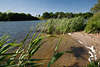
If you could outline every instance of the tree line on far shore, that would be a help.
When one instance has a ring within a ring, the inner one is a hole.
[[[5,13],[0,12],[0,21],[21,21],[34,20],[40,20],[38,18],[33,16],[30,14],[20,13],[16,13],[12,12],[8,13],[5,12]]]
[[[33,16],[30,14],[20,13],[16,13],[12,12],[8,13],[4,12],[5,13],[0,12],[0,21],[19,21],[32,20],[39,20],[52,19],[50,18],[56,19],[67,18],[71,19],[69,18],[79,17],[80,16],[86,19],[88,19],[94,15],[95,13],[100,12],[100,0],[98,0],[98,3],[93,6],[95,7],[91,8],[91,11],[90,12],[82,13],[78,13],[64,12],[54,12],[56,13],[50,12],[45,12],[41,15],[38,15],[38,17],[34,16]]]
[[[83,13],[70,13],[66,12],[68,13],[60,12],[55,12],[57,13],[49,12],[44,12],[42,16],[43,19],[47,19],[56,18],[72,18],[80,16],[85,18],[86,19],[87,19],[93,16],[93,13],[89,12]]]

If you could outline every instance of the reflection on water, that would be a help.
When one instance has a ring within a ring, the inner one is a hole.
[[[8,36],[8,33],[11,37],[12,38],[19,40],[25,37],[25,36],[30,30],[31,28],[35,33],[35,30],[36,24],[42,22],[40,21],[1,21],[0,24],[0,36],[3,36],[1,35],[7,34]]]

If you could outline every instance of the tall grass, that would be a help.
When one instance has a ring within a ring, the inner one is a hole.
[[[34,55],[40,47],[41,45],[41,43],[40,43],[43,38],[43,37],[38,36],[40,35],[36,36],[38,34],[33,34],[30,41],[28,45],[25,45],[25,41],[26,42],[29,37],[30,39],[30,33],[28,34],[27,35],[23,41],[17,44],[18,43],[14,42],[8,43],[8,41],[10,41],[8,37],[9,36],[5,36],[1,37],[0,42],[0,67],[34,67],[41,64],[42,63],[34,63],[34,61],[39,61],[44,59],[33,59],[32,56],[34,56]],[[13,50],[16,46],[18,48],[14,50]],[[11,50],[10,52],[8,51]]]
[[[83,17],[74,17],[76,18],[67,19],[69,18],[57,19],[50,19],[46,21],[48,22],[44,23],[39,23],[37,26],[37,30],[40,31],[51,34],[54,33],[60,34],[63,33],[74,32],[83,30],[85,26],[85,22],[83,21],[85,21]]]
[[[46,37],[47,36],[43,37],[39,36],[41,35],[37,35],[37,33],[34,33],[31,38],[31,33],[32,32],[28,33],[24,39],[20,43],[16,43],[16,41],[8,43],[10,42],[8,41],[11,41],[8,36],[2,36],[0,39],[0,67],[36,67],[45,63],[36,63],[36,61],[46,60],[44,58],[42,59],[35,59],[31,57],[34,56],[35,52],[36,53],[43,43],[40,41]],[[56,52],[60,43],[60,41],[58,41],[58,43],[56,47],[54,52],[54,56],[53,56],[48,64],[48,67],[50,67],[51,63],[52,64],[64,54],[64,52],[57,52],[59,53]],[[30,39],[29,43],[27,45],[25,44],[27,41],[27,39]]]

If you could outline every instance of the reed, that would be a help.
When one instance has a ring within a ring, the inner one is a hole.
[[[35,33],[36,34],[33,34],[30,41],[28,45],[25,45],[25,41],[26,42],[29,37],[30,39],[30,34],[32,33],[28,33],[27,36],[23,39],[24,40],[19,43],[16,43],[16,41],[9,43],[8,42],[10,41],[8,37],[9,36],[5,36],[1,37],[0,42],[0,67],[31,67],[29,66],[33,67],[32,66],[34,67],[38,65],[41,65],[43,63],[34,63],[34,61],[39,61],[44,59],[34,59],[31,57],[35,55],[34,54],[37,52],[41,45],[40,41],[41,43],[41,40],[45,37],[41,37]],[[13,50],[10,52],[8,51],[11,50]],[[17,49],[14,48],[18,47],[17,48]],[[16,49],[14,50],[11,49]]]
[[[83,17],[77,17],[73,18],[69,18],[71,19],[66,18],[60,19],[50,19],[46,21],[48,22],[44,23],[39,23],[37,26],[37,30],[43,32],[51,34],[53,33],[62,34],[62,33],[65,34],[63,33],[74,32],[84,30],[85,25],[85,21]]]

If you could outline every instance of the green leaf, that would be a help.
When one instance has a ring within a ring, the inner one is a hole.
[[[62,37],[58,42],[55,49],[54,54],[49,63],[48,62],[48,67],[50,67],[50,65],[57,61],[65,52],[66,51],[60,52],[55,52],[58,50],[60,43],[62,39]]]
[[[56,45],[55,52],[57,51],[61,42],[62,38],[61,38]]]
[[[48,64],[48,67],[50,67],[51,63],[52,64],[60,58],[64,53],[65,52],[59,52],[55,54],[52,58]]]

